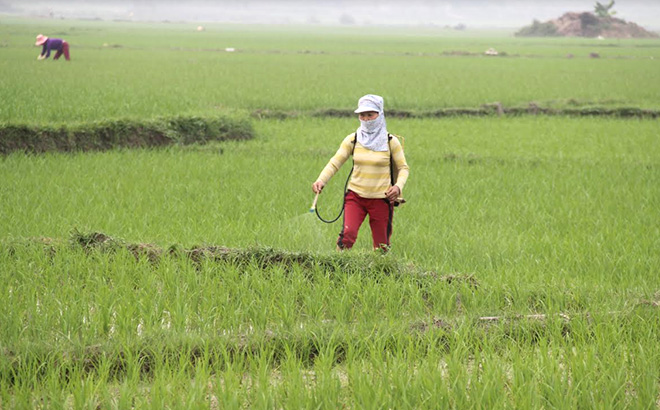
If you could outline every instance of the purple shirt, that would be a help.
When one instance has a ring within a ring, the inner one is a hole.
[[[63,44],[63,40],[58,38],[48,38],[44,44],[42,49],[41,56],[45,55],[45,58],[49,58],[51,50],[61,51],[62,49]]]

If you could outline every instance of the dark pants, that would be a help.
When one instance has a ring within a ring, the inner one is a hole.
[[[61,55],[64,54],[66,61],[70,61],[69,45],[67,41],[63,41],[61,50],[60,48],[52,59],[57,60],[58,60]]]
[[[373,245],[374,249],[379,249],[388,250],[390,243],[390,238],[392,231],[392,227],[393,207],[387,199],[373,199],[361,197],[352,191],[348,191],[345,198],[344,219],[343,227],[338,239],[337,246],[342,249],[350,249],[356,241],[359,229],[366,216],[369,215],[369,222],[372,234]]]

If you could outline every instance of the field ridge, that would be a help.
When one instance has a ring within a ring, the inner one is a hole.
[[[68,125],[67,124],[43,126],[19,124],[0,124],[0,155],[5,155],[17,151],[33,153],[40,153],[54,151],[95,151],[119,148],[143,148],[182,144],[205,143],[211,141],[252,139],[254,135],[252,124],[246,119],[222,116],[212,117],[188,116],[178,116],[141,121],[128,119],[109,120],[98,122]]]
[[[50,253],[55,253],[64,248],[72,248],[81,249],[88,253],[95,251],[104,253],[129,252],[137,261],[144,258],[153,263],[157,263],[166,256],[183,257],[198,266],[206,262],[218,263],[225,262],[239,267],[250,265],[265,269],[275,266],[281,267],[286,270],[298,267],[305,269],[320,269],[326,272],[348,272],[367,275],[373,272],[392,276],[405,275],[432,282],[440,281],[448,283],[464,283],[475,289],[480,286],[473,274],[456,273],[442,275],[436,272],[423,269],[411,263],[406,263],[379,252],[357,253],[318,254],[311,252],[295,252],[261,246],[256,246],[245,248],[233,248],[217,245],[199,245],[186,248],[176,244],[165,248],[151,243],[134,243],[99,232],[84,232],[74,229],[68,239],[39,237],[12,243],[7,246],[10,250],[28,244],[35,244],[41,246]]]
[[[547,107],[531,102],[526,106],[504,106],[498,102],[485,104],[478,107],[458,107],[427,110],[416,110],[388,109],[386,113],[388,117],[399,118],[437,118],[462,117],[511,116],[522,116],[526,115],[539,116],[596,117],[652,119],[660,118],[660,110],[648,109],[633,106],[627,107],[617,107],[613,108],[597,106],[570,108],[559,108]],[[251,117],[262,119],[268,119],[272,118],[279,119],[295,118],[303,116],[345,118],[351,118],[355,116],[353,109],[343,109],[330,108],[308,111],[292,111],[265,109],[254,110]]]

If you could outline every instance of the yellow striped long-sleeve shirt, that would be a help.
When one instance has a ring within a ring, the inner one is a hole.
[[[391,186],[390,177],[390,151],[381,152],[373,151],[362,146],[359,142],[355,141],[354,158],[354,170],[348,185],[348,189],[365,198],[386,198],[385,192]],[[325,184],[335,174],[351,155],[355,138],[355,133],[347,136],[342,142],[338,150],[319,175],[318,179]],[[394,163],[395,184],[402,192],[409,174],[409,170],[401,144],[396,136],[392,135],[388,145],[392,153],[392,159]]]

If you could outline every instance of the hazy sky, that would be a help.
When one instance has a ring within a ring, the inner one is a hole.
[[[0,13],[4,13],[72,18],[99,18],[104,20],[123,19],[154,21],[211,21],[241,23],[258,23],[369,24],[436,25],[440,26],[464,24],[468,27],[501,27],[514,28],[531,23],[532,19],[547,20],[558,17],[566,11],[592,11],[595,1],[587,0],[545,0],[502,0],[498,1],[476,0],[378,0],[194,0],[190,1],[152,0],[0,0]],[[649,29],[660,30],[660,0],[618,0],[614,7],[618,17],[635,22]]]

